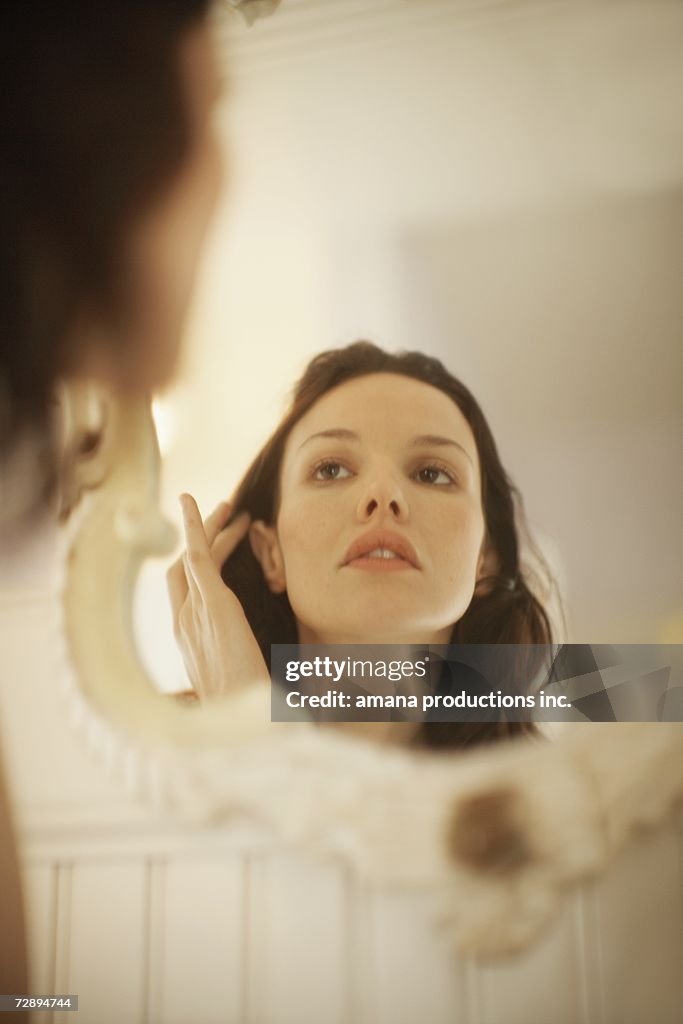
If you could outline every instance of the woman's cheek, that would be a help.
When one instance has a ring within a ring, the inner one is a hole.
[[[287,503],[287,507],[281,511],[277,526],[279,539],[286,571],[290,574],[290,583],[292,572],[309,572],[312,566],[324,553],[326,546],[324,540],[324,521],[315,503],[309,497]]]
[[[449,571],[454,581],[462,581],[464,577],[472,577],[472,585],[474,585],[478,560],[485,534],[484,518],[481,509],[468,502],[456,510],[451,509],[451,515],[442,521],[439,542],[439,549],[447,548],[452,554],[452,563]]]

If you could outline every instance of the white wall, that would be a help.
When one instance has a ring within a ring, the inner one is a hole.
[[[683,64],[683,10],[677,3],[518,3],[494,6],[439,0],[378,0],[371,5],[345,0],[284,0],[275,16],[249,29],[219,18],[231,88],[220,120],[230,168],[228,193],[212,237],[191,324],[184,374],[167,407],[176,429],[165,466],[164,501],[177,522],[176,494],[189,488],[207,511],[230,491],[280,416],[288,390],[312,353],[365,336],[391,349],[414,346],[438,355],[474,389],[491,421],[506,465],[525,496],[530,522],[559,578],[576,642],[656,641],[683,610],[680,467],[683,297],[678,269],[683,261]],[[171,641],[161,569],[151,569],[140,592],[140,639],[158,678],[177,686],[184,675]]]

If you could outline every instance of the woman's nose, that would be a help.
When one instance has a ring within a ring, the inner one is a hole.
[[[358,516],[361,521],[367,521],[371,519],[380,519],[386,514],[398,521],[404,521],[408,514],[408,506],[402,489],[397,479],[391,475],[377,475],[364,491],[358,506]]]

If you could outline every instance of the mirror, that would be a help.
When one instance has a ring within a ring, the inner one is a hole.
[[[190,490],[204,513],[232,492],[252,458],[278,423],[291,385],[315,353],[365,337],[390,350],[419,349],[440,359],[471,388],[486,413],[506,468],[524,496],[531,531],[557,579],[566,615],[566,640],[591,643],[679,640],[681,493],[676,471],[681,422],[681,293],[676,273],[683,255],[683,139],[679,114],[681,10],[670,3],[580,6],[518,3],[488,8],[429,0],[392,0],[373,12],[354,13],[342,2],[319,6],[285,0],[273,17],[249,29],[218,21],[231,85],[222,119],[231,183],[206,256],[179,383],[152,403],[156,435],[147,405],[125,407],[110,399],[100,450],[84,454],[104,468],[87,476],[66,532],[65,625],[75,670],[71,694],[86,735],[107,738],[112,761],[150,796],[201,816],[222,815],[238,806],[255,808],[283,834],[318,848],[344,848],[356,865],[387,878],[394,869],[384,857],[390,829],[376,834],[376,819],[417,836],[400,869],[406,879],[451,879],[460,854],[447,839],[459,797],[510,772],[542,818],[549,796],[535,788],[528,759],[543,758],[578,815],[589,855],[550,873],[542,899],[532,907],[522,887],[502,911],[499,942],[523,941],[547,915],[570,872],[596,868],[610,852],[589,783],[575,766],[593,747],[506,749],[450,760],[359,744],[344,736],[323,735],[303,723],[270,723],[270,693],[252,685],[220,705],[188,709],[154,692],[187,687],[172,633],[164,576],[173,548],[166,522],[180,524],[176,495]],[[480,939],[485,890],[452,908],[472,944]],[[164,552],[167,558],[145,567],[133,596],[142,559]],[[156,434],[162,449],[160,486]]]
[[[682,610],[676,559],[681,504],[675,467],[681,422],[680,290],[673,269],[681,261],[681,134],[678,114],[680,11],[666,3],[590,7],[515,4],[478,11],[461,4],[394,0],[372,15],[350,13],[343,4],[309,5],[290,1],[250,30],[232,21],[220,25],[230,86],[222,121],[231,181],[205,262],[187,345],[184,371],[175,388],[154,401],[163,454],[162,509],[179,528],[178,493],[190,490],[204,514],[230,495],[251,459],[279,421],[292,385],[314,353],[363,337],[391,350],[415,347],[438,357],[473,390],[489,420],[505,466],[525,499],[531,529],[557,580],[565,611],[568,641],[654,641],[667,639]],[[183,688],[186,678],[172,638],[162,565],[143,571],[136,615],[138,643],[149,670],[161,688]]]

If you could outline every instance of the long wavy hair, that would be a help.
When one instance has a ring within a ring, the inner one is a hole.
[[[520,535],[522,531],[547,586],[551,581],[550,573],[526,531],[521,496],[503,468],[491,430],[480,407],[466,386],[446,370],[439,360],[416,351],[389,353],[364,340],[348,346],[320,353],[310,362],[294,388],[290,407],[283,420],[251,464],[235,492],[233,517],[246,510],[252,518],[274,525],[278,511],[280,470],[286,442],[295,424],[327,393],[349,380],[375,373],[394,373],[429,384],[446,394],[459,408],[473,432],[481,468],[481,493],[487,543],[494,556],[496,572],[479,581],[466,613],[453,625],[451,644],[505,644],[548,645],[553,642],[550,618],[534,590],[541,579],[531,580],[529,570],[523,568],[520,557]],[[222,566],[222,579],[238,596],[268,666],[271,643],[298,643],[297,622],[286,593],[272,594],[246,536]],[[495,720],[480,722],[448,722],[429,719],[420,725],[417,743],[433,747],[462,747],[535,732],[532,723],[509,721],[497,714]],[[528,659],[524,663],[531,679],[534,667]]]

